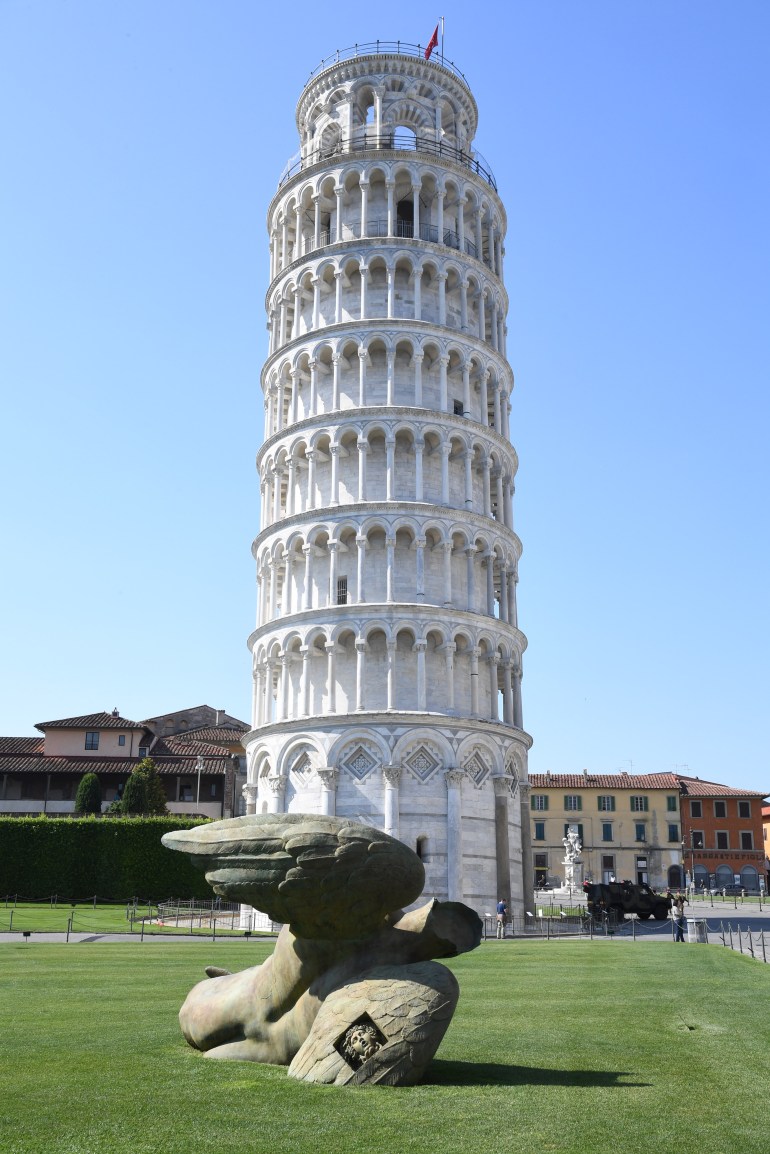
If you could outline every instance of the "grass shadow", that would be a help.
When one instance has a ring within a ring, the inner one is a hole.
[[[598,1088],[623,1088],[649,1086],[649,1082],[629,1082],[620,1080],[631,1076],[627,1071],[565,1070],[509,1065],[498,1063],[481,1063],[440,1060],[432,1061],[426,1076],[422,1081],[422,1085],[453,1085],[457,1086],[476,1085],[536,1086],[568,1086]]]

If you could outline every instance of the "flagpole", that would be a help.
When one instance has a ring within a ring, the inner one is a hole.
[[[441,53],[442,67],[444,64],[444,16],[441,16],[440,20],[441,26]]]

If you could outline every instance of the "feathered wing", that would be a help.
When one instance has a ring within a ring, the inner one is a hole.
[[[234,818],[164,835],[162,841],[167,847],[187,853],[204,872],[215,892],[229,899],[246,903],[266,913],[274,921],[290,924],[296,936],[314,938],[363,938],[380,928],[387,914],[416,900],[424,885],[424,867],[416,854],[398,840],[370,826],[335,817],[297,814],[261,814]]]
[[[438,1048],[454,1012],[459,994],[458,982],[449,970],[434,961],[404,966],[380,966],[339,988],[325,1000],[305,1041],[289,1067],[289,1075],[301,1080],[331,1084],[367,1084],[404,1085],[418,1082]],[[365,1029],[376,1041],[377,1049],[370,1055],[351,1055],[346,1046],[350,1030]]]

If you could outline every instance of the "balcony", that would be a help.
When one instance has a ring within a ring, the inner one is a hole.
[[[378,134],[364,131],[347,138],[341,138],[333,145],[320,147],[304,155],[296,154],[287,164],[279,179],[279,188],[299,172],[321,162],[333,160],[338,157],[374,151],[410,151],[448,160],[466,167],[484,180],[496,193],[497,187],[495,179],[485,160],[478,151],[468,152],[446,143],[429,139],[416,137],[412,132],[389,131]]]

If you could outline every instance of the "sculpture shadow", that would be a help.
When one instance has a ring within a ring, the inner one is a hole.
[[[632,1075],[626,1071],[566,1070],[521,1066],[492,1063],[480,1063],[434,1059],[422,1081],[423,1085],[445,1085],[464,1086],[468,1085],[543,1086],[571,1086],[589,1088],[613,1088],[622,1089],[651,1085],[646,1082],[619,1081]]]

